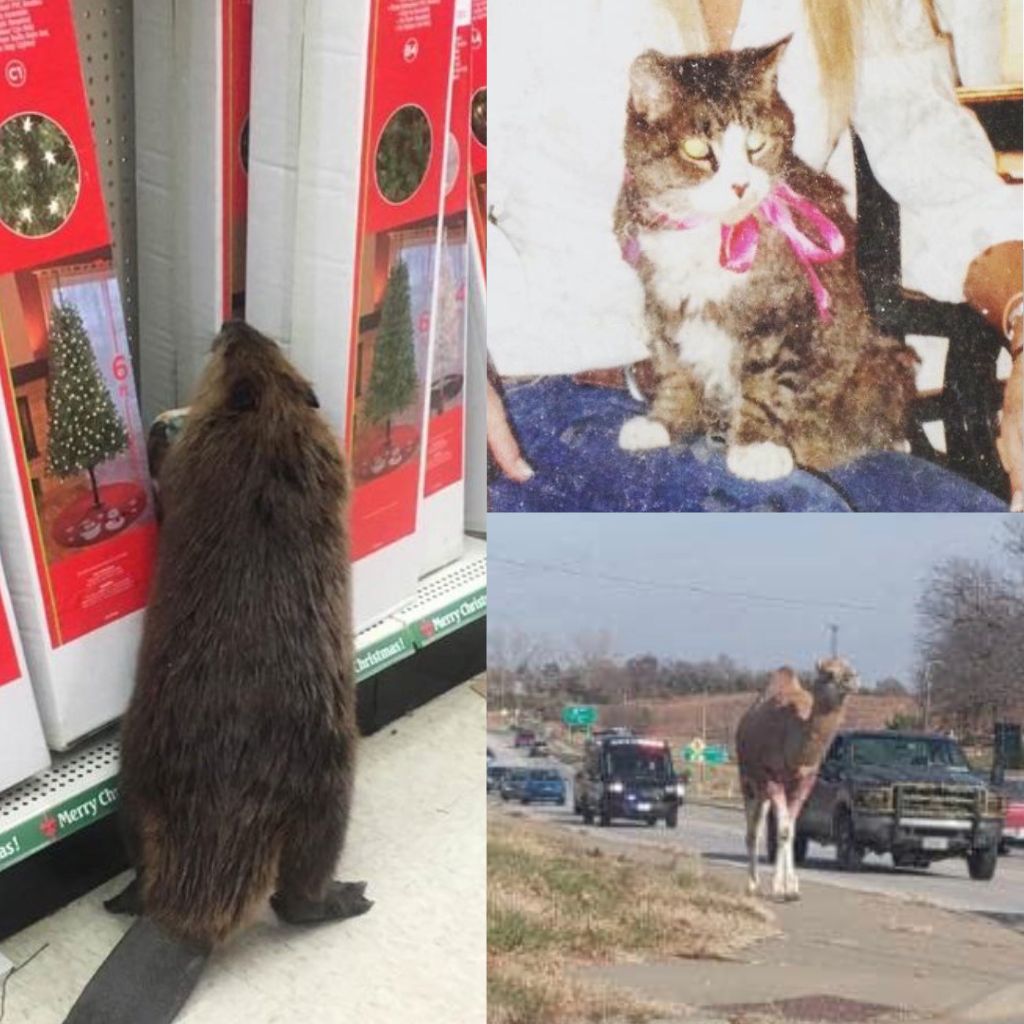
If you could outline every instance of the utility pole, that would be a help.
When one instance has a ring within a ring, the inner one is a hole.
[[[831,657],[834,659],[838,657],[838,642],[839,624],[835,623],[829,623],[827,626],[831,636],[830,648],[831,652]]]

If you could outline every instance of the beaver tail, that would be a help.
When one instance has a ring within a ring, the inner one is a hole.
[[[133,924],[87,985],[65,1020],[65,1024],[170,1024],[176,1017],[196,985],[208,959],[212,947],[175,938],[149,918],[141,918]]]

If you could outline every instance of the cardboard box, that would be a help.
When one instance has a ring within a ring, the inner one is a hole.
[[[10,597],[6,580],[0,572],[0,792],[48,766],[50,761],[19,638],[16,631]],[[0,848],[0,859],[5,855]]]
[[[471,58],[471,0],[456,0],[455,31],[449,102],[449,130],[446,143],[444,217],[436,301],[433,317],[434,339],[430,378],[429,417],[426,430],[427,444],[423,468],[422,501],[417,525],[421,554],[421,574],[427,574],[459,558],[464,548],[467,291],[469,241],[468,236]]]
[[[244,315],[252,0],[197,0],[188,4],[139,4],[136,14],[135,50],[141,353],[144,409],[148,418],[188,401],[208,356],[210,343],[225,319]]]
[[[449,115],[447,105],[454,18],[454,0],[412,0],[399,4],[370,0],[340,4],[308,0],[305,21],[292,317],[292,357],[315,384],[323,410],[345,441],[352,469],[351,538],[355,619],[361,628],[414,594],[421,563],[416,531],[429,395],[433,305],[439,258],[444,158]]]
[[[0,8],[0,38],[18,37],[19,85],[0,92],[0,364],[0,544],[16,618],[49,745],[61,749],[121,714],[132,688],[136,649],[153,566],[156,531],[142,429],[82,77],[68,0],[44,0],[33,3],[9,3]]]
[[[290,350],[293,281],[292,267],[295,256],[295,226],[302,77],[302,61],[306,0],[294,0],[288,3],[258,3],[254,6],[252,36],[251,114],[249,146],[248,244],[246,253],[248,290],[245,315],[251,324]]]

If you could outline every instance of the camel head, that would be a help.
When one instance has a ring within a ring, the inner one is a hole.
[[[817,674],[813,684],[815,703],[820,706],[839,708],[847,697],[857,692],[859,688],[859,678],[856,672],[848,662],[840,658],[819,659],[816,665]]]

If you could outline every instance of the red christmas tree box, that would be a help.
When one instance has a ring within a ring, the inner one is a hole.
[[[352,471],[351,542],[356,625],[365,625],[414,594],[421,565],[417,521],[428,430],[435,295],[439,274],[450,73],[455,0],[361,0],[342,4],[308,0],[304,43],[292,320],[292,355],[318,390],[321,406],[344,440]]]
[[[426,574],[459,558],[463,551],[465,522],[464,503],[468,243],[469,132],[471,55],[471,0],[456,0],[456,19],[449,102],[450,114],[444,177],[444,218],[433,318],[434,343],[430,365],[429,414],[426,449],[422,467],[423,482],[418,524],[421,554],[421,571]]]
[[[16,628],[6,580],[0,572],[0,792],[10,787],[49,765],[50,760]],[[5,852],[5,846],[0,844],[0,868],[5,856],[19,854],[17,849]]]
[[[249,142],[250,82],[253,0],[195,0],[186,4],[145,3],[137,5],[134,22],[140,306],[143,405],[147,418],[188,401],[206,360],[212,339],[225,319],[244,315]]]
[[[466,412],[465,529],[479,533],[486,533],[486,485],[487,463],[486,434],[486,375],[487,371],[485,282],[486,230],[487,114],[487,0],[472,0],[472,19],[470,57],[471,74],[469,171],[470,251],[468,274],[468,331],[466,361]]]
[[[84,89],[68,0],[10,0],[0,6],[0,47],[6,60],[6,86],[0,93],[0,381],[3,414],[0,418],[0,545],[16,617],[46,736],[52,748],[62,748],[121,714],[132,688],[136,649],[153,566],[156,531],[141,422]]]

